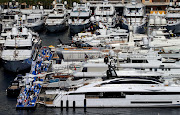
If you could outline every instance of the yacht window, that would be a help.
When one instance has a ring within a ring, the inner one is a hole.
[[[138,12],[138,9],[136,8],[129,8],[129,11],[133,13]]]
[[[11,19],[14,19],[14,16],[10,16]]]
[[[39,20],[39,18],[35,18],[35,21]]]
[[[122,92],[89,92],[85,94],[86,98],[124,98],[127,96]]]
[[[148,63],[148,61],[146,60],[132,60],[132,63]]]
[[[164,65],[160,65],[160,68],[164,68]]]
[[[87,72],[87,67],[84,67],[82,71],[83,72]]]
[[[81,19],[85,20],[89,18],[89,16],[87,17],[71,17],[71,18],[74,22],[76,19],[76,21]]]
[[[171,101],[132,101],[131,104],[162,104],[166,103],[171,104],[173,102]]]
[[[63,8],[63,5],[57,5],[56,8],[61,9],[59,8]]]
[[[48,19],[62,19],[64,17],[48,17]]]
[[[101,85],[110,84],[158,84],[156,82],[150,81],[136,81],[138,80],[125,81],[121,80],[123,81],[117,80],[113,80],[115,81],[109,81],[111,82],[101,84]]]
[[[20,84],[16,82],[14,82],[10,85],[14,86],[18,86]]]
[[[33,19],[28,19],[28,23],[34,23],[36,21]]]
[[[4,19],[9,19],[11,17],[7,16],[4,16]]]
[[[5,49],[10,49],[8,50],[13,49],[11,50],[18,49],[29,49],[29,50],[33,48],[30,46],[18,47],[15,48],[15,47],[6,46]]]
[[[106,11],[110,11],[110,7],[100,7],[100,10],[103,11],[103,10]]]
[[[152,2],[166,2],[166,0],[152,0]]]
[[[178,92],[87,92],[86,94],[85,92],[85,97],[88,98],[126,98],[126,95],[179,95],[180,93]],[[169,102],[164,102],[166,101],[161,102],[155,101],[157,102],[148,101],[150,102],[139,102],[137,101],[132,103],[171,103]],[[79,95],[77,94],[75,92],[75,96],[76,95]],[[70,95],[74,95],[74,94],[68,94]],[[178,100],[177,102],[179,102]]]
[[[63,10],[61,9],[58,10],[59,13],[63,13]]]

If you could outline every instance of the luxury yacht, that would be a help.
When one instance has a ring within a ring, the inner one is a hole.
[[[103,2],[103,4],[97,4],[96,8],[94,12],[94,16],[91,17],[91,22],[94,24],[92,25],[97,25],[100,27],[98,28],[103,28],[103,26],[110,27],[114,27],[116,26],[117,18],[116,11],[113,5],[111,4],[106,3],[108,2]]]
[[[121,43],[126,43],[128,42],[128,38],[129,34],[126,32],[129,30],[121,29],[118,27],[116,28],[111,28],[105,29],[107,28],[101,29],[96,30],[94,34],[93,34],[90,32],[82,33],[78,33],[78,35],[74,36],[72,39],[73,43],[78,43],[82,42],[83,43],[79,45],[83,45],[88,44],[91,46],[96,47],[104,46],[115,43],[117,44],[119,43],[123,44]]]
[[[48,18],[46,20],[46,27],[49,32],[54,32],[63,31],[68,25],[67,26],[68,15],[67,11],[64,5],[65,4],[56,4],[52,11],[48,16]]]
[[[146,53],[145,52],[139,53],[141,52],[127,53],[119,53],[117,61],[117,66],[115,66],[119,69],[130,69],[141,70],[148,71],[163,72],[167,79],[168,78],[175,77],[180,78],[179,69],[180,71],[180,62],[176,60],[179,60],[180,56],[177,56],[180,54],[161,54],[159,51],[159,53],[156,51],[151,51],[151,50]]]
[[[176,33],[174,34],[180,33],[180,8],[178,7],[169,7],[167,10],[166,18],[167,20],[167,28],[170,32],[170,30],[174,33]]]
[[[84,84],[82,87],[76,88],[70,88],[70,87],[65,90],[61,90],[51,103],[44,104],[48,107],[102,107],[178,107],[180,103],[179,101],[180,97],[180,85],[175,83],[177,82],[152,79],[127,77],[128,78],[118,78],[102,81],[91,83],[87,85],[88,84]]]
[[[31,29],[35,31],[39,31],[43,29],[44,23],[44,18],[42,14],[31,14],[27,16],[27,23],[26,27]]]
[[[34,31],[42,31],[45,23],[45,20],[46,14],[45,14],[42,6],[40,6],[40,9],[35,7],[36,6],[33,6],[33,10],[32,8],[30,15],[29,13],[26,18],[27,18],[27,23],[25,25],[26,27],[32,29]]]
[[[38,50],[40,46],[40,39],[37,33],[33,33],[32,31],[27,29],[28,28],[23,27],[19,28],[18,27],[14,27],[13,26],[12,31],[8,31],[4,33],[1,33],[1,37],[3,37],[6,39],[4,45],[2,53],[2,60],[3,66],[6,70],[14,72],[18,72],[23,70],[30,69],[32,61],[33,60],[34,60],[37,54]]]
[[[131,3],[125,4],[124,10],[123,12],[122,23],[122,27],[125,29],[129,30],[130,25],[131,26],[133,27],[133,31],[134,33],[138,33],[142,34],[145,33],[146,29],[145,30],[146,24],[146,17],[145,6],[141,3],[137,3],[136,1],[132,0],[132,2]]]
[[[22,15],[22,13],[18,11],[14,11],[10,10],[5,11],[3,10],[1,14],[1,21],[2,27],[2,31],[11,30],[13,26],[15,23],[16,19],[16,15]]]
[[[70,32],[73,33],[78,33],[85,30],[89,27],[91,23],[90,22],[91,11],[90,10],[89,4],[78,4],[77,2],[77,5],[74,1],[73,6],[73,8],[71,12],[70,13],[70,19],[68,19],[68,21],[70,28]]]

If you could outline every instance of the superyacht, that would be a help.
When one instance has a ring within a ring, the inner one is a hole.
[[[78,33],[87,29],[90,25],[91,24],[90,19],[91,13],[90,9],[89,4],[79,4],[74,2],[73,5],[74,6],[71,12],[70,13],[70,19],[68,19],[68,21],[70,28],[70,32],[76,34],[74,33]]]
[[[22,27],[20,28],[14,27],[13,26],[12,31],[8,31],[4,33],[1,33],[1,37],[3,37],[6,39],[4,45],[2,52],[2,59],[3,67],[7,70],[13,72],[18,72],[23,70],[30,69],[32,60],[35,59],[39,48],[40,43],[40,39],[37,33],[33,33],[32,31],[27,29],[28,28]]]
[[[170,29],[173,33],[177,34],[180,33],[180,8],[178,7],[169,7],[167,10],[166,18],[167,20],[167,28],[170,32]]]
[[[41,8],[42,12],[36,12],[39,10],[34,7],[36,6],[33,6],[33,9],[31,14],[27,15],[26,19],[27,17],[27,22],[25,26],[28,28],[32,29],[34,31],[41,31],[43,29],[45,22],[45,14],[43,14],[43,8],[41,5],[40,10]]]
[[[65,30],[68,25],[67,24],[68,17],[68,13],[64,5],[65,4],[63,4],[57,3],[59,4],[55,4],[55,6],[48,16],[47,20],[46,18],[46,24],[45,22],[46,28],[49,32],[56,32]]]
[[[70,89],[65,91],[61,90],[57,95],[54,100],[50,103],[48,103],[44,104],[48,107],[102,107],[179,107],[180,103],[179,100],[180,90],[179,86],[176,82],[164,80],[157,79],[139,78],[131,78],[126,77],[128,78],[116,78],[108,80],[102,81],[97,82],[89,84],[85,84],[81,87],[76,88],[76,85],[73,89],[73,86],[66,89]]]
[[[129,30],[130,25],[131,26],[133,27],[133,31],[134,33],[138,33],[142,34],[145,33],[146,29],[145,26],[146,28],[146,17],[145,6],[141,3],[137,3],[137,2],[133,0],[132,2],[125,5],[123,13],[122,22],[122,27],[125,29]]]
[[[98,4],[97,3],[96,8],[94,12],[94,16],[91,17],[91,22],[94,24],[92,25],[97,25],[100,27],[98,28],[103,28],[103,25],[107,27],[115,27],[117,23],[115,22],[117,22],[117,18],[116,11],[113,5],[111,4],[106,3],[108,2],[103,2],[103,4]]]

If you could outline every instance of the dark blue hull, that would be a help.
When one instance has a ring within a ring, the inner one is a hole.
[[[12,72],[18,72],[29,69],[30,71],[32,60],[33,59],[27,58],[29,59],[21,60],[12,61],[8,60],[2,60],[3,65],[4,69]]]
[[[34,31],[38,32],[39,31],[43,31],[44,29],[44,24],[39,25],[31,27],[27,27]]]
[[[55,32],[64,31],[64,30],[68,28],[67,27],[65,23],[64,24],[54,25],[46,25],[46,28],[48,32],[53,32],[51,33]]]
[[[172,26],[168,25],[166,27],[168,31],[172,30],[173,33],[178,34],[180,33],[180,23],[176,25],[170,25]]]
[[[85,31],[85,29],[89,28],[90,27],[90,23],[82,25],[74,25],[70,24],[70,32],[75,34],[80,32]]]
[[[146,23],[142,25],[135,28],[135,32],[134,33],[142,34],[146,33]],[[128,30],[129,32],[129,28],[128,25],[127,25],[122,22],[122,28]],[[133,26],[133,28],[134,28],[134,27]]]

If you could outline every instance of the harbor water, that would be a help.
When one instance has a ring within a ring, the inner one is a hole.
[[[6,89],[9,85],[12,80],[16,77],[16,74],[10,73],[6,71],[0,65],[0,115],[29,115],[57,115],[61,114],[74,115],[84,115],[82,114],[91,115],[102,115],[100,114],[107,115],[152,115],[179,115],[180,113],[180,108],[88,108],[85,110],[82,108],[76,108],[75,111],[71,108],[70,107],[67,111],[65,107],[63,110],[63,111],[59,108],[47,108],[43,106],[39,105],[37,107],[35,110],[16,110],[16,102],[17,102],[16,98],[11,98],[6,96]],[[59,38],[62,42],[66,43],[70,41],[70,35],[68,29],[67,31],[59,33],[52,34],[52,33],[41,32],[40,35],[42,39],[42,45],[45,46],[53,45],[56,46],[60,43],[59,40]]]

